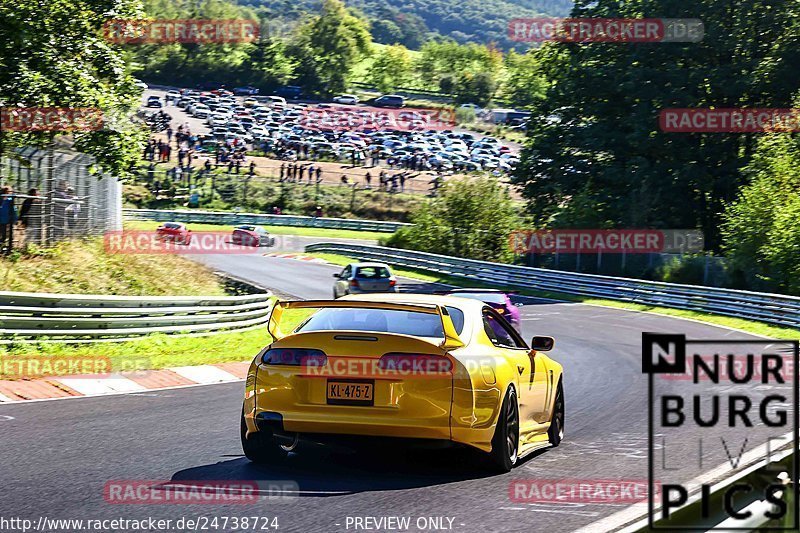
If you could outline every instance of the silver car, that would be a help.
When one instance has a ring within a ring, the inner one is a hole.
[[[338,280],[334,282],[333,293],[334,299],[351,294],[356,294],[390,292],[397,292],[397,281],[388,265],[383,263],[352,263],[344,268],[342,272],[332,275]]]

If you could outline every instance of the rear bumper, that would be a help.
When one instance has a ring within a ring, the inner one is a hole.
[[[260,432],[267,432],[274,435],[291,435],[298,434],[302,440],[324,443],[336,443],[344,445],[356,445],[364,440],[360,437],[370,437],[370,440],[386,438],[396,441],[401,439],[418,440],[433,440],[451,443],[449,427],[428,427],[410,424],[401,426],[385,424],[347,422],[333,418],[329,416],[321,417],[317,420],[287,420],[279,413],[262,411],[254,417],[254,427]]]

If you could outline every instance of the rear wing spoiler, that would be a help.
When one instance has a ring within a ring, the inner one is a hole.
[[[273,307],[268,324],[268,330],[272,337],[278,340],[288,335],[280,330],[280,323],[284,310],[291,309],[309,309],[342,308],[392,310],[415,312],[438,315],[441,321],[444,334],[444,340],[439,346],[444,349],[456,349],[466,345],[459,337],[452,320],[446,307],[434,304],[395,303],[348,300],[308,300],[304,301],[277,301]]]

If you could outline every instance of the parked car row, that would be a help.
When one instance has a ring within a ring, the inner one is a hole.
[[[354,106],[360,103],[356,95],[344,94],[334,97],[332,104],[289,103],[283,96],[250,94],[242,98],[227,90],[199,91],[185,89],[167,93],[166,97],[191,116],[205,121],[210,131],[210,138],[215,142],[263,147],[277,152],[276,148],[282,147],[282,157],[288,159],[299,158],[300,151],[318,158],[346,161],[377,158],[403,168],[412,160],[414,169],[468,172],[475,171],[490,171],[511,172],[520,161],[513,151],[494,137],[450,130],[426,130],[425,118],[420,110],[406,109],[390,112],[410,126],[399,129],[388,126],[375,126],[381,129],[329,127],[322,121],[314,119],[315,114],[336,110],[338,116],[352,117],[354,124],[370,113],[368,109]],[[396,95],[385,95],[368,102],[370,106],[382,106],[400,108],[405,105],[403,98]]]

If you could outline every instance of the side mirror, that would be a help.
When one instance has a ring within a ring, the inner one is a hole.
[[[553,349],[555,341],[553,337],[543,336],[534,336],[531,342],[531,346],[533,350],[545,352]]]

